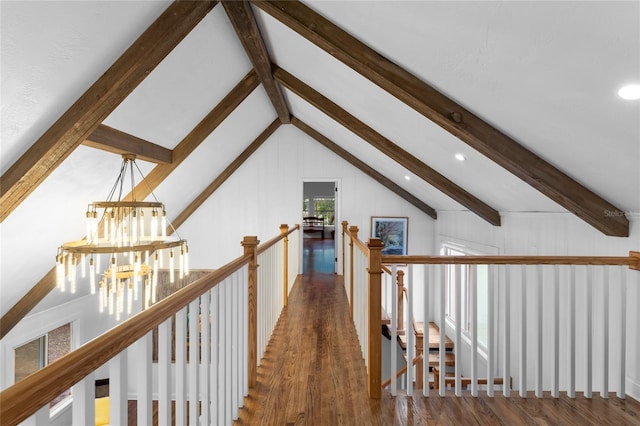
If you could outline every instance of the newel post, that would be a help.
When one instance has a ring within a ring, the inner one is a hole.
[[[248,267],[248,374],[249,388],[255,387],[257,376],[257,284],[257,270],[258,266],[257,259],[257,247],[259,243],[257,236],[245,236],[241,244],[244,249],[244,254],[251,256]]]
[[[640,252],[636,251],[630,251],[629,254],[630,257],[636,261],[635,264],[630,265],[630,268],[636,270],[640,271]]]
[[[350,256],[349,260],[350,264],[350,275],[349,279],[350,285],[349,293],[350,297],[350,313],[352,320],[354,316],[353,302],[354,304],[354,243],[354,239],[357,239],[358,230],[358,226],[352,226],[349,228],[350,236],[349,250]]]
[[[284,280],[283,287],[283,307],[286,307],[288,303],[288,224],[280,224],[280,231],[281,235],[284,235],[283,243],[284,249],[283,258],[284,256],[283,273]]]
[[[368,243],[369,253],[368,276],[368,310],[369,314],[368,335],[368,383],[369,397],[373,399],[381,399],[381,378],[382,368],[381,339],[381,327],[382,323],[381,314],[382,307],[381,302],[382,270],[382,250],[385,246],[380,239],[374,238],[370,238]]]

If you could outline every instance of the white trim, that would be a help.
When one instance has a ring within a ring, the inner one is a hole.
[[[4,359],[1,364],[2,372],[2,382],[0,384],[4,390],[15,383],[14,377],[15,363],[14,350],[18,347],[47,334],[48,332],[68,323],[71,323],[71,350],[75,350],[80,344],[81,327],[80,314],[81,310],[70,307],[76,304],[85,305],[84,299],[91,297],[91,295],[87,295],[61,305],[27,316],[9,332],[2,342],[1,353]]]
[[[334,178],[328,177],[320,178],[302,177],[299,181],[299,190],[298,199],[300,200],[299,207],[304,201],[304,182],[330,182],[334,183],[334,229],[335,233],[334,246],[334,257],[338,260],[334,262],[334,273],[339,274],[342,270],[342,254],[341,250],[342,248],[341,241],[342,237],[341,232],[341,195],[342,191],[341,178],[336,177]],[[300,209],[299,218],[301,227],[299,235],[299,274],[303,274],[303,242],[304,234],[302,231],[302,209]]]
[[[636,381],[629,377],[627,377],[626,380],[626,387],[627,395],[631,397],[637,401],[640,401],[640,382]]]

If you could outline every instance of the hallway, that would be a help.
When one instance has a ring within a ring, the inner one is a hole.
[[[315,270],[314,265],[326,268],[327,256],[320,247],[326,243],[319,239],[307,240],[309,258],[305,257],[305,264],[313,267],[303,276],[299,277],[290,294],[288,307],[284,309],[259,367],[256,387],[250,391],[236,425],[419,425],[430,424],[453,425],[470,424],[491,425],[500,424],[627,425],[640,424],[640,404],[632,399],[622,400],[612,397],[607,401],[595,395],[591,400],[578,394],[574,401],[562,394],[557,400],[548,395],[540,400],[532,395],[526,399],[515,397],[508,399],[497,393],[493,399],[481,392],[478,398],[471,397],[467,391],[461,399],[450,395],[444,398],[434,396],[427,398],[417,395],[410,397],[400,392],[395,398],[385,391],[381,400],[369,400],[367,392],[366,372],[355,330],[349,318],[349,308],[341,277],[334,274]]]

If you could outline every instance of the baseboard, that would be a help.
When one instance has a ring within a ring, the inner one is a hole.
[[[631,378],[627,377],[625,386],[626,388],[626,394],[631,397],[635,400],[639,402],[640,402],[640,383],[631,379]]]

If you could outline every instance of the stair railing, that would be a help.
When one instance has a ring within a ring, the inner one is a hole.
[[[368,249],[367,263],[346,258],[344,264],[352,277],[366,271],[369,280],[344,279],[346,284],[362,286],[366,291],[368,336],[366,357],[370,398],[381,398],[381,345],[373,339],[374,334],[380,335],[381,326],[380,277],[383,273],[383,264],[396,271],[399,265],[409,265],[406,285],[408,318],[413,318],[413,306],[421,305],[424,315],[423,360],[428,359],[429,349],[428,326],[430,317],[439,326],[438,364],[438,394],[444,396],[448,384],[452,382],[456,396],[462,396],[462,383],[469,383],[471,394],[477,396],[480,384],[485,384],[487,395],[492,396],[499,381],[504,396],[510,397],[512,380],[516,383],[520,396],[525,397],[531,390],[540,398],[545,390],[558,397],[561,390],[574,399],[577,390],[584,392],[585,397],[591,398],[596,388],[605,399],[614,387],[619,398],[625,398],[626,364],[627,294],[629,285],[640,285],[640,252],[631,252],[626,256],[382,256],[380,240],[370,239],[366,246],[357,240],[357,233],[343,221],[343,232],[351,245]],[[448,321],[445,314],[447,267],[454,270],[452,313],[460,319],[462,311],[462,267],[469,271],[469,334],[463,342],[462,327],[452,327],[456,371],[450,376],[446,367],[446,349]],[[485,264],[489,270],[487,302],[488,317],[486,349],[480,353],[478,341],[478,300],[477,267]],[[418,264],[423,270],[423,300],[414,300],[414,268]],[[413,365],[417,355],[411,341],[407,345],[407,365]],[[423,396],[429,396],[429,368],[423,368]],[[407,395],[413,392],[412,369],[407,369]],[[395,366],[392,360],[391,382],[392,394],[397,391]],[[392,311],[392,342],[399,318]],[[480,377],[479,358],[485,363],[486,377]],[[412,329],[406,335],[412,341],[416,325],[411,321]],[[361,298],[350,302],[356,306],[365,304]],[[594,318],[601,320],[602,327],[594,327]],[[567,366],[560,366],[560,359],[566,359]],[[360,253],[367,255],[366,249],[360,248]],[[560,317],[560,306],[566,307]],[[577,284],[583,292],[576,293]]]
[[[0,417],[3,425],[31,424],[46,425],[50,423],[48,403],[71,386],[73,398],[72,407],[73,424],[94,424],[95,371],[108,362],[109,378],[110,424],[127,424],[129,399],[133,388],[137,405],[137,424],[152,424],[152,395],[157,392],[159,424],[194,424],[200,421],[206,424],[231,424],[236,417],[249,388],[255,385],[259,361],[258,330],[268,334],[273,327],[273,312],[285,306],[284,288],[292,286],[288,274],[263,271],[274,269],[291,272],[291,262],[298,263],[297,250],[285,257],[272,252],[288,250],[280,243],[289,240],[288,236],[295,233],[293,240],[298,241],[299,224],[289,230],[282,228],[279,236],[260,246],[257,237],[250,236],[243,239],[244,254],[164,299],[1,392]],[[152,331],[158,326],[158,364],[152,362]],[[158,388],[153,390],[153,368],[157,368]],[[277,288],[281,300],[265,295]],[[171,359],[171,342],[175,340],[175,363]],[[175,320],[175,339],[170,333]],[[175,417],[172,413],[172,399],[175,403]],[[258,273],[258,258],[262,262]]]
[[[463,256],[459,257],[431,256],[382,256],[384,263],[409,265],[407,285],[408,311],[416,304],[421,304],[425,314],[425,337],[423,341],[423,353],[429,353],[426,323],[432,311],[440,327],[439,364],[439,394],[444,395],[447,383],[453,382],[456,396],[462,396],[462,382],[470,382],[471,394],[477,396],[479,382],[488,382],[486,392],[493,396],[495,379],[501,375],[503,395],[510,396],[511,377],[517,384],[520,396],[524,397],[532,390],[540,398],[545,390],[557,397],[561,389],[571,398],[575,397],[576,389],[581,389],[589,399],[594,391],[594,353],[605,353],[598,366],[601,376],[596,378],[601,395],[608,397],[611,382],[616,388],[618,398],[625,398],[627,282],[640,283],[640,274],[630,270],[640,268],[640,255],[633,252],[627,257]],[[447,326],[445,303],[446,267],[454,268],[455,299],[453,303],[455,318],[462,318],[462,268],[468,268],[470,279],[468,285],[470,314],[468,343],[462,340],[462,326],[454,328],[455,373],[449,377],[445,363],[445,337]],[[478,348],[478,316],[477,265],[490,265],[487,301],[488,317],[486,352],[486,376],[482,377],[478,364],[481,354]],[[413,273],[414,265],[424,265],[424,300],[414,300]],[[423,369],[423,395],[429,396],[428,368]],[[605,332],[595,333],[593,318],[602,318]],[[617,331],[620,336],[619,345],[613,349],[610,334]],[[561,374],[560,358],[568,361],[565,375]],[[560,306],[567,306],[565,321],[560,321]],[[415,354],[408,345],[408,365],[412,364]],[[560,333],[566,333],[567,345],[560,345]],[[584,290],[579,298],[575,288],[579,283]],[[430,304],[429,295],[439,293],[438,298]],[[621,308],[610,311],[609,300]],[[579,354],[579,348],[584,350],[584,360]],[[594,299],[596,290],[603,298]],[[407,395],[412,393],[412,386],[407,388]],[[578,336],[580,330],[585,330],[584,336]],[[517,359],[511,359],[512,353],[517,353]],[[585,380],[577,380],[578,372]],[[577,322],[583,323],[584,327],[576,327]],[[517,372],[511,365],[517,365]]]

